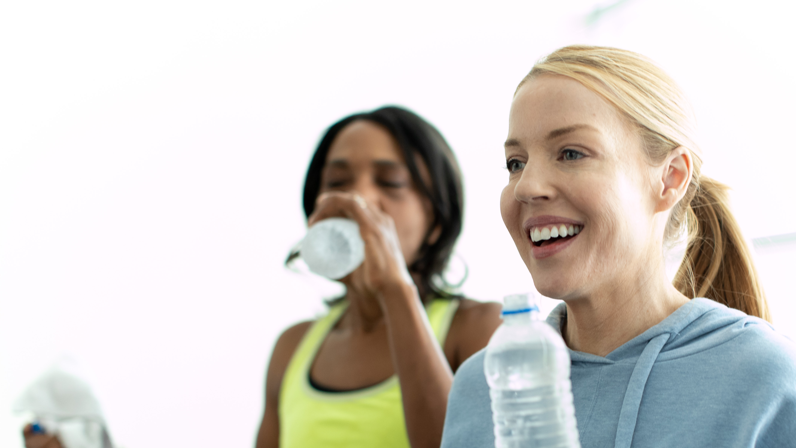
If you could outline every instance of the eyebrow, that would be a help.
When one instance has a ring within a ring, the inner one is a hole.
[[[551,140],[566,134],[582,129],[594,129],[593,127],[587,124],[578,124],[566,127],[557,129],[552,131],[547,135],[546,140]]]
[[[504,147],[508,148],[509,147],[519,147],[521,146],[518,140],[513,138],[509,138],[504,144]]]
[[[405,164],[400,162],[389,160],[376,160],[371,163],[378,167],[392,168],[396,168],[405,167]],[[346,159],[335,159],[327,162],[326,167],[337,167],[346,168],[350,165]]]
[[[595,128],[587,124],[578,124],[569,126],[553,130],[546,136],[545,140],[549,141],[572,132],[583,129],[590,129],[594,130]],[[518,139],[510,138],[504,143],[504,147],[520,147],[521,145]]]

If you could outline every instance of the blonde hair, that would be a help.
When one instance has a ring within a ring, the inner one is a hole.
[[[675,82],[651,61],[643,56],[629,51],[607,47],[569,46],[555,51],[537,63],[516,89],[541,74],[557,74],[576,80],[612,104],[638,129],[649,160],[654,164],[659,164],[676,148],[683,146],[692,153],[693,175],[685,195],[671,211],[664,235],[665,244],[672,244],[685,228],[688,243],[684,260],[674,279],[674,286],[687,297],[706,297],[770,322],[771,318],[765,296],[752,260],[751,253],[729,208],[728,187],[701,174],[702,161],[693,138],[692,115],[687,101]]]

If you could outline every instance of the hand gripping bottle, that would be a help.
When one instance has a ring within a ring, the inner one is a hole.
[[[486,350],[484,365],[485,374],[490,390],[496,448],[550,448],[554,447],[580,448],[579,437],[575,419],[570,377],[570,359],[567,347],[559,334],[545,322],[539,319],[538,305],[529,303],[528,294],[505,296],[502,315],[504,321],[491,338]]]
[[[340,218],[327,218],[310,227],[305,237],[302,241],[300,249],[301,256],[311,271],[319,275],[335,280],[345,277],[361,265],[364,260],[364,243],[360,235],[358,223],[350,219]]]

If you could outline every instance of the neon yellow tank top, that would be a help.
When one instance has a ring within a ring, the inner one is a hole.
[[[410,448],[406,431],[399,383],[396,375],[374,386],[352,392],[323,392],[312,387],[309,382],[309,371],[316,354],[326,336],[342,315],[348,304],[344,302],[333,307],[328,314],[315,322],[306,333],[287,367],[281,386],[279,405],[280,435],[280,448],[302,448],[313,447],[336,448],[363,448],[367,447]],[[438,342],[443,345],[453,316],[459,304],[459,300],[434,300],[426,306],[426,312]]]

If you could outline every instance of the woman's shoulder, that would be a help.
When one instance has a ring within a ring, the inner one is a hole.
[[[468,298],[458,299],[460,303],[455,316],[455,319],[466,320],[478,320],[495,318],[496,316],[499,321],[502,306],[500,303],[489,301],[480,301]]]
[[[796,378],[796,343],[778,331],[769,323],[757,318],[749,318],[745,323],[742,331],[734,345],[733,350],[744,354],[747,359],[754,361],[749,367],[761,375],[786,378],[791,382]],[[793,390],[796,394],[796,386]]]
[[[266,377],[266,398],[274,405],[277,401],[281,387],[282,381],[288,366],[297,348],[314,321],[304,321],[293,325],[284,330],[277,340],[274,346],[268,366]]]
[[[753,317],[745,320],[745,324],[726,352],[732,357],[732,375],[747,382],[747,390],[754,392],[745,397],[745,405],[747,412],[752,412],[759,418],[763,418],[763,429],[758,440],[758,446],[786,446],[792,443],[796,433],[796,344],[765,321]]]
[[[785,335],[777,330],[775,325],[758,317],[750,316],[740,311],[722,306],[717,306],[714,312],[715,330],[724,338],[735,353],[745,353],[760,360],[767,359],[792,369],[796,369],[796,343]]]
[[[285,329],[281,334],[277,340],[274,350],[275,352],[278,348],[284,350],[292,347],[291,352],[297,347],[309,329],[315,322],[315,320],[306,320],[292,325]]]
[[[462,298],[451,323],[446,345],[452,344],[453,358],[452,367],[455,371],[464,361],[479,350],[485,347],[495,330],[501,323],[500,315],[501,305],[495,302],[483,302],[470,299]]]
[[[333,324],[346,309],[346,303],[342,301],[329,303],[329,308],[327,312],[320,315],[315,319],[302,321],[292,325],[283,331],[279,337],[274,348],[274,352],[278,351],[288,351],[292,354],[304,338],[310,329],[316,324],[322,327]]]
[[[796,376],[796,343],[777,330],[775,326],[765,320],[745,314],[733,309],[723,309],[718,307],[715,311],[714,325],[707,325],[702,334],[692,335],[694,346],[706,345],[705,354],[729,359],[736,367],[736,372],[749,378],[756,378],[758,383],[766,383],[783,392],[780,386],[788,383],[791,396],[796,399],[796,384],[793,380]]]
[[[796,369],[796,344],[786,336],[776,330],[772,324],[762,319],[755,317],[705,298],[692,299],[689,308],[684,308],[679,317],[681,322],[674,321],[667,330],[673,332],[672,338],[658,358],[663,360],[687,357],[694,355],[728,357],[735,359],[754,360],[762,361],[767,359],[780,364],[789,365]],[[746,361],[743,365],[754,366]]]
[[[269,376],[275,376],[279,379],[278,383],[281,383],[281,378],[295,352],[308,330],[313,325],[315,321],[310,320],[297,323],[289,327],[283,331],[277,340],[274,346],[269,364]]]

